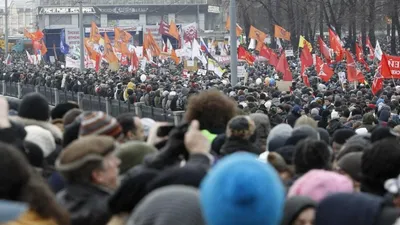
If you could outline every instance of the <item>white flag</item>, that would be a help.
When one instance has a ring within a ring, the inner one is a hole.
[[[256,47],[256,40],[254,39],[250,39],[250,43],[249,44],[248,49],[255,49]]]
[[[279,38],[277,38],[276,41],[278,47],[281,52],[283,48],[281,42]]]
[[[201,61],[203,65],[206,65],[207,63],[207,61],[204,55],[202,54],[200,45],[199,44],[196,39],[193,39],[192,48],[192,59],[197,58]]]
[[[380,60],[382,59],[382,55],[383,53],[382,51],[379,43],[377,39],[376,44],[375,50],[374,54],[376,58]]]

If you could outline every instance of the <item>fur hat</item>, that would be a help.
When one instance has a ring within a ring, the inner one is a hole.
[[[61,153],[59,157],[56,162],[56,169],[61,172],[65,172],[77,170],[83,166],[88,162],[93,161],[101,161],[108,154],[114,151],[117,147],[115,143],[113,138],[108,136],[95,136],[91,135],[86,137],[82,137],[76,140],[66,147]]]
[[[224,158],[209,172],[202,182],[200,189],[200,198],[204,219],[208,225],[241,225],[245,224],[260,225],[279,225],[282,216],[285,198],[284,188],[280,179],[274,168],[268,164],[260,161],[253,154],[241,152],[242,153],[235,153]]]
[[[46,121],[49,119],[50,115],[50,111],[49,104],[46,98],[42,95],[39,93],[33,92],[24,96],[20,104],[18,112],[18,116],[22,117],[23,118],[31,119],[41,121]]]
[[[43,155],[45,158],[51,154],[56,148],[55,140],[51,132],[41,127],[34,125],[30,125],[32,126],[27,126],[26,125],[25,130],[27,133],[25,140],[35,144],[43,151]]]
[[[311,170],[296,181],[293,185],[289,190],[288,197],[299,196],[305,196],[309,197],[315,201],[320,202],[324,198],[329,195],[333,193],[342,192],[353,192],[353,184],[351,180],[345,176],[341,175],[337,173],[323,170]]]
[[[122,131],[122,128],[118,122],[115,118],[110,116],[103,112],[99,111],[94,111],[96,112],[86,112],[81,115],[81,121],[80,125],[79,136],[94,135],[104,135],[111,136],[115,138],[117,138],[121,135]]]

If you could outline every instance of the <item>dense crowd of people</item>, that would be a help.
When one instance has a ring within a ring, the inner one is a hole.
[[[400,85],[392,81],[385,83],[384,89],[375,97],[368,86],[360,83],[356,88],[347,84],[339,85],[334,81],[323,84],[314,80],[311,88],[304,86],[299,80],[293,81],[291,91],[277,90],[274,76],[263,77],[274,73],[271,68],[261,63],[248,69],[248,82],[231,87],[226,79],[211,75],[196,75],[183,79],[168,73],[147,76],[141,80],[139,75],[133,76],[123,69],[119,72],[100,75],[76,73],[73,69],[30,67],[15,71],[19,63],[16,58],[15,66],[3,74],[1,79],[43,85],[92,94],[105,94],[126,101],[142,101],[146,104],[173,109],[186,109],[183,121],[177,125],[154,121],[150,118],[140,118],[128,113],[113,117],[101,111],[83,111],[76,102],[60,103],[51,109],[45,96],[35,92],[26,94],[18,104],[9,102],[4,97],[0,97],[0,216],[0,223],[10,225],[181,225],[334,225],[398,225],[400,215],[400,116]],[[296,60],[292,59],[291,66],[296,70]],[[336,71],[343,69],[340,64],[335,66]],[[155,66],[153,74],[158,74],[159,68]]]

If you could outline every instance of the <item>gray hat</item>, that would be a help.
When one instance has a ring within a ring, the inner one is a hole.
[[[176,185],[166,187],[160,188],[152,192],[145,197],[134,210],[127,222],[127,225],[193,225],[205,225],[200,207],[199,194],[198,190],[192,187]]]

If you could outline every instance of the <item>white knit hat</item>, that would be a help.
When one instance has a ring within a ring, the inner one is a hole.
[[[25,140],[35,144],[39,147],[40,147],[43,152],[43,154],[45,158],[51,154],[56,148],[55,140],[51,132],[39,126],[33,125],[29,126],[25,126],[25,130],[27,133]]]

